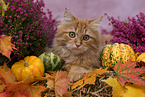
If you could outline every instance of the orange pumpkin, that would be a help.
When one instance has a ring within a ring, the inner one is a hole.
[[[17,62],[12,65],[12,68],[11,68],[17,79],[19,81],[23,80],[30,75],[31,75],[30,80],[28,81],[33,82],[35,80],[34,77],[39,78],[43,76],[44,72],[44,65],[42,61],[38,58],[35,56],[28,56],[23,59],[25,60],[21,60]]]

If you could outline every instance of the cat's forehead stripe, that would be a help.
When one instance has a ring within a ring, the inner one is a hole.
[[[75,31],[77,32],[86,33],[86,29],[87,31],[86,26],[86,20],[85,22],[80,20],[80,21],[77,22],[76,25]]]

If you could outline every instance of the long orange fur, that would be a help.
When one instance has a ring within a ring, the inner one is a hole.
[[[64,68],[67,69],[73,69],[69,72],[68,77],[71,82],[78,80],[83,77],[83,74],[98,67],[101,67],[100,62],[100,52],[102,48],[103,44],[104,45],[101,40],[102,40],[102,38],[98,31],[98,28],[101,22],[103,17],[102,17],[95,19],[84,19],[73,16],[66,8],[65,10],[63,20],[62,20],[60,25],[59,26],[53,42],[53,51],[54,53],[59,55],[61,59],[62,59],[65,61]],[[72,38],[69,35],[70,32],[74,32],[76,37]],[[90,36],[88,40],[83,40],[83,38],[86,35]]]

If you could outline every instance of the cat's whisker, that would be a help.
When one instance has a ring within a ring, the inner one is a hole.
[[[97,44],[91,44],[90,46],[93,48],[97,49],[99,45],[100,44],[95,43]]]
[[[98,60],[99,62],[99,56],[95,53],[97,52],[93,52],[95,51],[88,48],[87,50],[89,50],[85,52],[89,55],[92,55],[92,53],[95,57],[93,57],[92,56],[93,60]],[[90,54],[90,53],[91,53],[91,54]]]

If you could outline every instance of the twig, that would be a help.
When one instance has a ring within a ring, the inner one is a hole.
[[[81,97],[81,90],[80,92],[80,97]]]
[[[95,94],[99,95],[96,93],[98,93],[104,89],[108,87],[109,87],[111,86],[106,86],[104,87],[99,90],[95,92],[89,92],[93,95],[97,95]]]
[[[79,87],[72,91],[73,92],[80,89],[85,86],[84,84],[80,86]]]
[[[112,96],[112,94],[100,93],[100,95]]]

